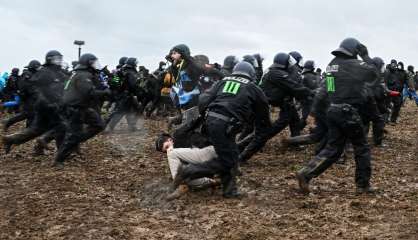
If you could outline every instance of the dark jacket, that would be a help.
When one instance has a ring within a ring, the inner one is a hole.
[[[182,80],[183,89],[187,92],[191,91],[198,86],[200,79],[202,75],[213,76],[221,80],[224,76],[220,71],[214,68],[207,68],[196,63],[192,57],[188,57],[180,63],[176,65],[172,65],[168,70],[173,74],[176,83]]]
[[[204,93],[201,94],[199,100],[199,111],[203,114],[205,110],[212,111],[235,119],[242,124],[252,124],[255,118],[256,125],[260,126],[263,125],[268,126],[270,122],[269,115],[269,108],[267,99],[262,90],[248,79],[241,77],[232,75],[219,81],[210,89]]]
[[[302,81],[303,86],[304,86],[312,90],[314,90],[318,88],[320,81],[320,77],[313,71],[306,71],[301,75],[303,76]]]
[[[23,107],[25,111],[32,111],[33,109],[34,103],[36,102],[37,98],[37,93],[35,87],[36,87],[36,83],[32,77],[38,71],[31,69],[25,69],[22,74],[18,82],[17,83],[18,93],[23,104]]]
[[[402,92],[403,87],[403,83],[397,70],[395,69],[390,68],[385,71],[384,78],[387,86],[389,90]]]
[[[287,98],[295,97],[299,99],[305,99],[306,97],[311,95],[311,91],[307,88],[303,86],[300,82],[294,80],[288,72],[282,69],[278,68],[273,65],[263,77],[261,85],[260,85],[266,96],[270,104],[274,106],[280,106],[285,100]]]
[[[327,75],[326,79],[327,89],[330,98],[330,102],[336,104],[342,104],[361,105],[365,103],[367,99],[365,88],[366,82],[372,81],[377,78],[375,67],[363,61],[343,56],[336,56],[330,63],[327,68]]]
[[[68,78],[68,75],[63,71],[61,67],[56,65],[50,64],[45,64],[40,70],[33,75],[32,80],[35,82],[37,94],[37,103],[41,105],[59,105],[62,103],[62,99],[64,88],[64,84]]]
[[[97,109],[100,103],[100,99],[108,92],[105,90],[98,90],[95,84],[98,80],[98,73],[94,70],[90,68],[82,66],[75,69],[73,74],[66,84],[65,87],[63,101],[66,106],[81,108],[92,108]]]

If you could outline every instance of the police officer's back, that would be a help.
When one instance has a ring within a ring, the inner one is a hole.
[[[309,183],[311,179],[317,177],[338,160],[342,153],[347,140],[350,140],[353,145],[356,164],[355,182],[359,193],[372,192],[373,190],[370,185],[371,169],[371,162],[370,151],[365,134],[360,114],[361,110],[366,102],[365,93],[365,83],[377,77],[375,68],[367,63],[357,59],[358,54],[366,61],[371,63],[372,61],[368,56],[367,48],[357,40],[352,38],[348,38],[343,41],[338,49],[332,52],[335,57],[327,67],[326,86],[330,102],[327,118],[329,127],[328,142],[326,147],[313,159],[303,168],[297,174],[300,188],[304,193],[309,192]]]
[[[221,166],[220,174],[223,187],[223,195],[226,197],[234,197],[239,196],[236,185],[235,179],[236,175],[234,169],[236,168],[239,154],[235,139],[237,133],[244,124],[253,124],[253,120],[255,119],[256,132],[259,128],[269,127],[270,123],[268,102],[264,94],[260,88],[252,82],[256,77],[255,69],[250,64],[245,62],[241,62],[235,66],[233,74],[216,83],[211,89],[201,95],[199,101],[199,109],[201,113],[206,112],[206,117],[205,126],[210,142],[213,144],[218,155],[218,161]]]

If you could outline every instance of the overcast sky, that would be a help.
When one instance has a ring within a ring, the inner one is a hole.
[[[207,54],[212,62],[222,62],[226,55],[236,55],[240,57],[246,54],[260,53],[265,56],[269,66],[275,53],[296,50],[303,54],[305,60],[314,59],[322,69],[331,59],[330,51],[334,50],[345,37],[356,37],[368,47],[371,56],[381,56],[386,62],[393,58],[404,61],[406,65],[418,65],[418,2],[411,0],[398,1],[358,0],[300,0],[296,1],[268,0],[245,1],[241,0],[213,0],[209,1],[177,0],[164,1],[160,0],[147,1],[137,0],[98,0],[0,0],[1,21],[0,60],[0,73],[15,66],[22,67],[32,59],[38,59],[42,62],[47,51],[53,49],[61,51],[68,63],[77,58],[77,48],[72,44],[75,39],[87,41],[82,51],[96,54],[104,65],[114,66],[122,55],[137,57],[141,64],[151,69],[155,69],[171,47],[179,43],[186,43],[190,47],[192,54]]]

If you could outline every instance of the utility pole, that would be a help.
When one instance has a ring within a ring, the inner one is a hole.
[[[78,46],[78,60],[80,60],[81,54],[81,46],[85,45],[85,41],[77,40],[76,40],[73,42],[75,43],[73,44]]]

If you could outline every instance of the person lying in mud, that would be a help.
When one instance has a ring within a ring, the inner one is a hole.
[[[173,200],[178,198],[187,193],[191,189],[204,189],[216,187],[220,183],[211,176],[210,175],[206,176],[193,174],[184,179],[184,173],[191,169],[204,166],[214,161],[217,157],[214,147],[210,145],[202,148],[194,147],[181,147],[177,148],[174,137],[166,133],[162,133],[156,140],[156,150],[167,154],[168,164],[174,183],[175,191],[168,195],[167,200]]]

